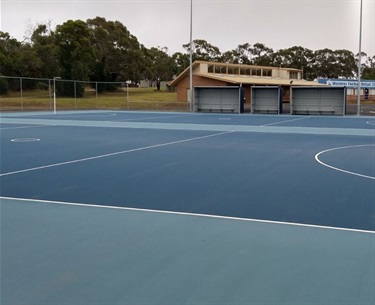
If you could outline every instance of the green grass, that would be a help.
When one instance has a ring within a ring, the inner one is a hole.
[[[187,103],[177,101],[177,94],[174,92],[168,92],[164,90],[157,91],[153,88],[129,88],[129,92],[126,88],[110,93],[97,93],[93,90],[86,90],[84,96],[80,98],[72,98],[62,97],[57,94],[56,99],[56,106],[57,110],[91,109],[112,109],[135,110],[141,110],[186,111],[188,107]],[[53,96],[49,91],[43,90],[34,90],[30,91],[23,91],[21,96],[21,92],[11,92],[5,96],[0,96],[0,111],[16,111],[39,110],[53,110]]]

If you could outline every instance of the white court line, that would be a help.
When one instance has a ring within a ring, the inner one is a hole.
[[[236,131],[227,131],[225,132],[217,133],[204,136],[197,137],[191,138],[175,141],[159,144],[152,145],[133,149],[111,153],[90,157],[74,160],[58,163],[42,166],[26,169],[0,174],[0,177],[17,174],[32,171],[43,169],[60,166],[70,164],[76,163],[108,157],[123,154],[151,149],[166,146],[192,141],[218,136],[235,132]]]
[[[330,165],[323,162],[319,159],[319,156],[324,153],[342,149],[352,148],[361,147],[371,146],[375,146],[375,144],[363,144],[365,145],[348,146],[342,147],[338,147],[325,150],[320,152],[315,155],[315,160],[322,165],[332,169],[338,171],[349,174],[357,176],[364,178],[375,180],[375,177],[371,176],[369,176],[353,172],[341,169]]]
[[[183,212],[170,211],[136,208],[113,206],[108,206],[89,204],[66,202],[56,201],[42,200],[21,198],[5,197],[0,197],[0,199],[33,202],[38,203],[55,204],[71,206],[88,207],[104,209],[109,209],[131,211],[151,213],[166,214],[187,216],[208,218],[229,220],[242,221],[261,223],[269,224],[286,225],[291,226],[313,228],[333,230],[342,231],[347,231],[351,232],[375,234],[375,231],[367,230],[356,229],[337,227],[318,225],[298,223],[287,222],[267,220],[246,218],[225,216],[206,214]]]
[[[298,118],[289,120],[286,120],[278,122],[271,123],[262,125],[260,125],[260,127],[267,126],[275,125],[285,123],[294,121],[303,120],[308,118],[310,117],[302,117]]]
[[[49,127],[53,125],[40,125],[36,126],[34,125],[29,125],[31,126],[26,126],[12,127],[8,127],[0,128],[0,130],[4,130],[19,129],[23,129],[34,128]]]
[[[124,119],[117,121],[119,120],[113,121],[107,121],[110,122],[122,122],[129,121],[146,120],[152,120],[161,119],[172,118],[181,117],[185,117],[185,115],[169,115],[171,116],[166,116],[148,117],[134,118],[128,119]]]
[[[57,113],[57,116],[67,118],[65,117],[72,118],[76,118],[80,119],[82,117],[102,117],[115,116],[118,114],[116,113],[106,112],[108,113],[86,113],[68,114],[61,114]]]
[[[25,143],[26,142],[37,142],[41,140],[38,138],[13,138],[15,139],[11,139],[11,142]]]

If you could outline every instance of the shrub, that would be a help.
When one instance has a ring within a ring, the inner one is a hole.
[[[2,95],[6,95],[8,93],[9,89],[9,85],[7,81],[5,79],[1,78],[0,79],[0,94]]]

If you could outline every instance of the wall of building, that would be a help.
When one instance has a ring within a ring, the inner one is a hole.
[[[187,102],[188,100],[188,90],[190,87],[190,79],[189,75],[186,75],[179,83],[176,89],[177,96],[177,100],[183,102]],[[193,87],[198,86],[227,86],[227,84],[220,81],[201,77],[196,75],[193,75]]]
[[[227,74],[226,78],[234,75],[246,77],[246,82],[249,84],[243,84],[245,101],[245,106],[251,104],[251,87],[249,79],[254,77],[259,86],[259,80],[264,79],[266,84],[270,84],[273,80],[276,86],[279,82],[279,80],[287,80],[289,85],[289,80],[301,80],[303,71],[298,69],[293,69],[278,67],[266,67],[262,66],[240,65],[212,62],[200,62],[197,64],[193,65],[193,87],[204,86],[235,86],[234,82],[240,82],[233,77],[233,82],[229,80],[217,80],[209,78],[210,76]],[[190,98],[188,95],[190,86],[190,79],[188,71],[186,70],[177,78],[178,82],[175,83],[173,87],[177,94],[177,100],[183,102],[188,102]],[[284,86],[284,99],[283,97],[284,102],[289,102],[289,90],[290,86]],[[207,75],[207,77],[203,77],[196,74]]]

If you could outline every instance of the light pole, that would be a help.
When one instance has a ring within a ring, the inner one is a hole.
[[[362,12],[363,0],[361,0],[360,3],[360,17],[359,44],[358,63],[358,74],[357,79],[358,79],[357,98],[357,115],[360,115],[360,109],[361,85],[360,86],[361,80],[361,56],[362,30]]]
[[[56,114],[56,80],[58,80],[62,78],[60,77],[54,77],[53,80],[53,84],[54,90],[53,94],[54,102],[54,114]]]

